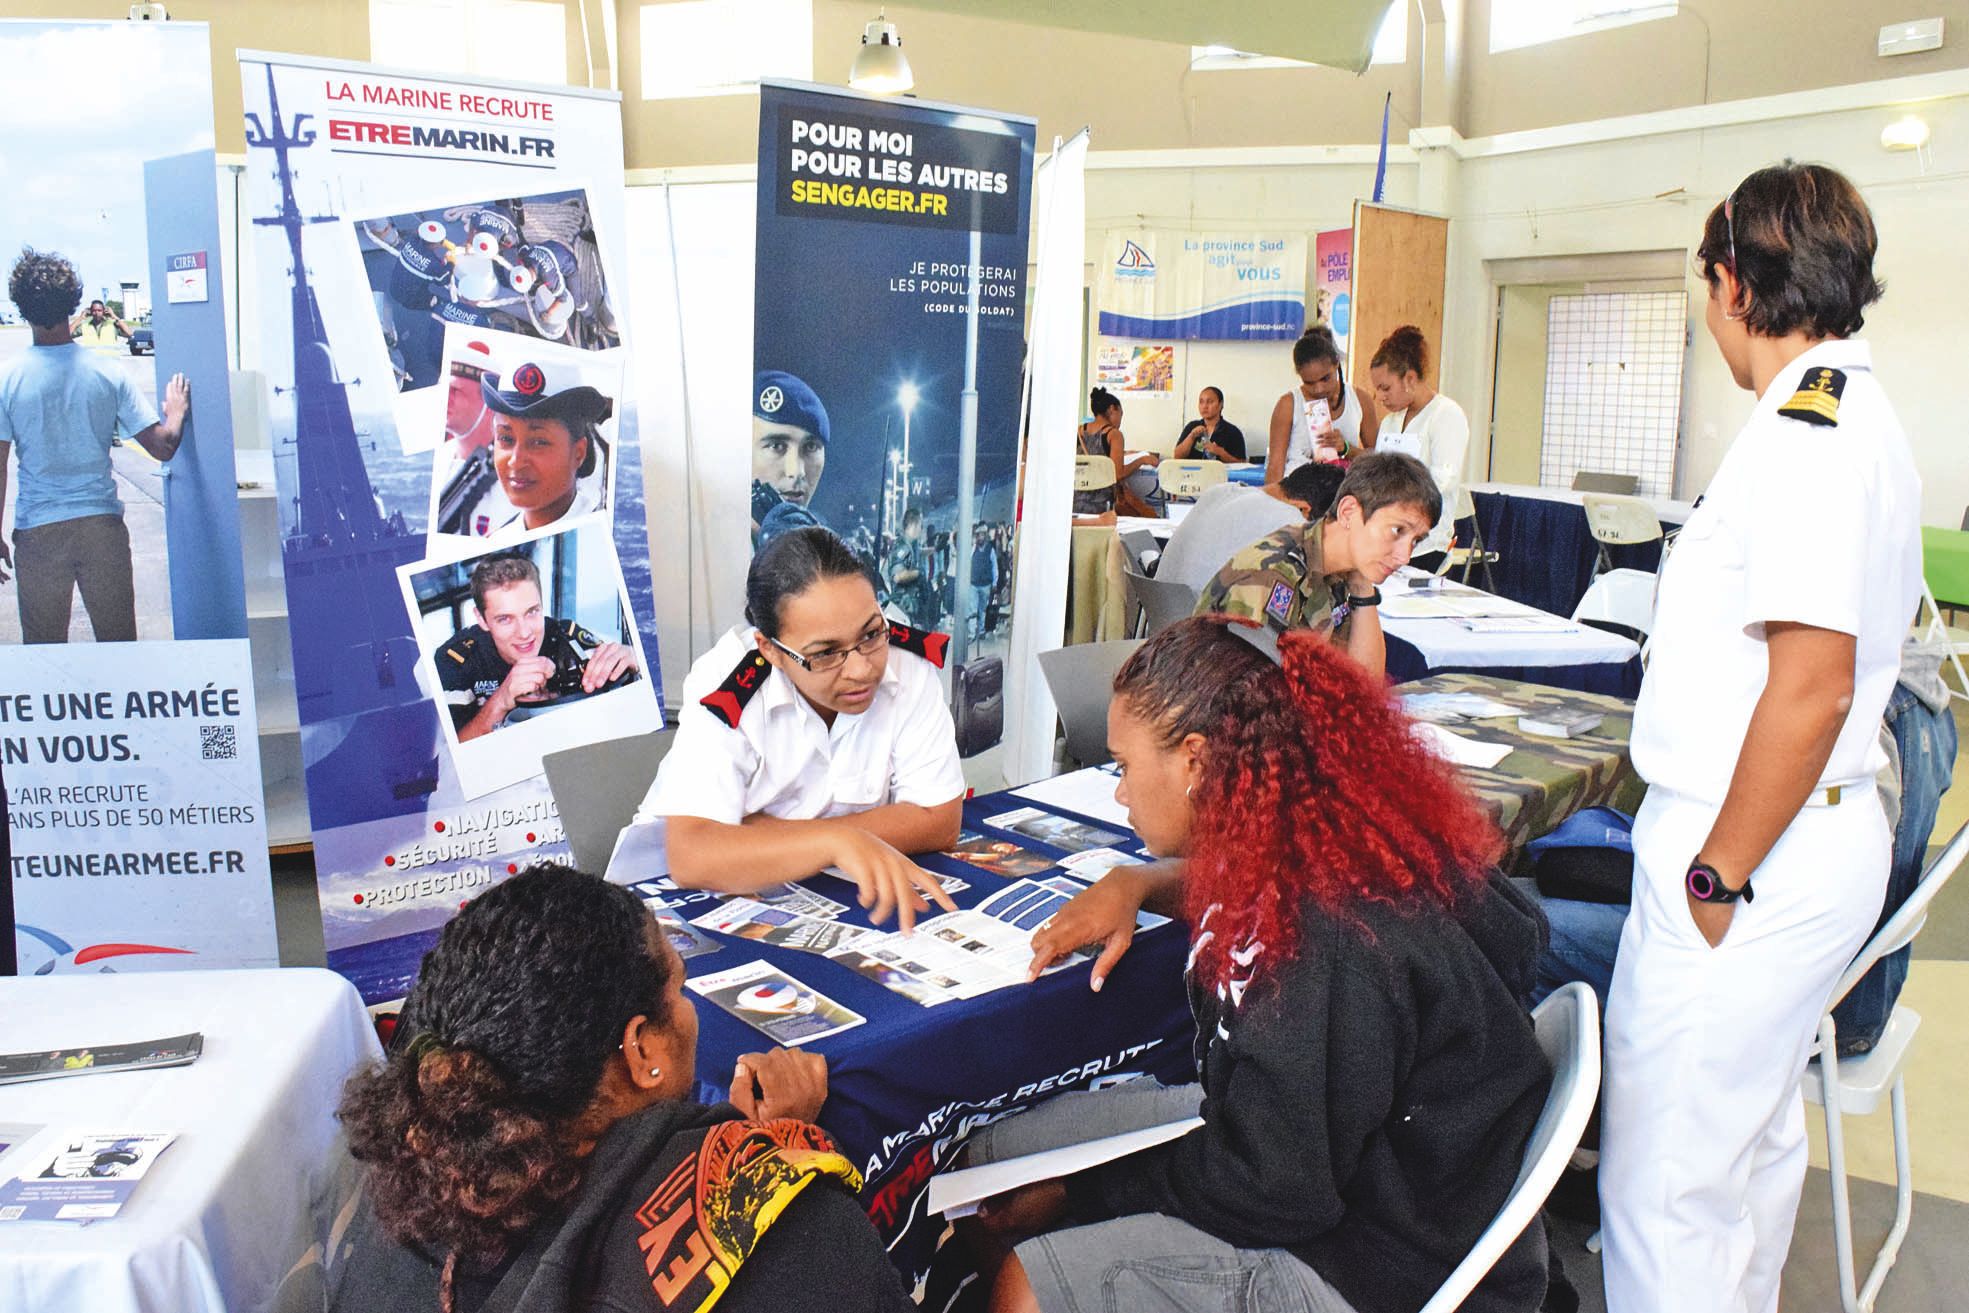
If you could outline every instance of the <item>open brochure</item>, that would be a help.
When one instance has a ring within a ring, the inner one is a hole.
[[[1201,1118],[1193,1117],[1059,1148],[940,1174],[929,1183],[927,1211],[953,1219],[974,1214],[981,1202],[1025,1185],[1060,1178],[1136,1153],[1182,1136],[1203,1123]]]
[[[29,1170],[0,1186],[0,1223],[28,1221],[90,1222],[116,1216],[156,1161],[176,1137],[169,1134],[100,1133],[96,1134],[66,1134],[51,1143],[55,1151],[50,1158],[44,1146],[41,1156],[21,1163]]]
[[[913,991],[920,983],[951,997],[968,998],[1026,982],[1032,959],[1031,937],[1086,886],[1063,875],[1016,881],[973,909],[943,914],[918,922],[912,934],[892,933],[854,944],[852,969],[862,970],[861,961],[868,960],[906,975]],[[1166,924],[1167,918],[1146,912],[1138,914],[1138,930]],[[1089,959],[1087,952],[1070,954],[1048,969],[1053,972]]]
[[[866,1018],[764,961],[755,961],[686,981],[688,988],[777,1043],[789,1047],[815,1041],[862,1024]]]
[[[194,1062],[202,1052],[202,1034],[190,1033],[161,1039],[0,1055],[0,1085],[89,1074],[97,1072],[180,1066]]]

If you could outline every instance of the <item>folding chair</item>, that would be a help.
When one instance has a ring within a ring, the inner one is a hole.
[[[1101,490],[1113,487],[1117,481],[1116,465],[1111,457],[1081,453],[1076,455],[1074,490],[1080,492]]]
[[[1472,542],[1469,547],[1459,547],[1452,544],[1437,567],[1436,573],[1439,577],[1447,575],[1451,569],[1461,567],[1461,583],[1468,585],[1473,567],[1482,565],[1485,590],[1493,593],[1497,592],[1490,566],[1500,559],[1498,552],[1486,549],[1476,515],[1473,498],[1466,488],[1458,487],[1451,527],[1467,518],[1473,522]]]
[[[1950,625],[1944,621],[1942,610],[1931,588],[1924,583],[1921,605],[1927,608],[1929,619],[1922,631],[1923,643],[1942,645],[1946,660],[1952,665],[1957,676],[1957,687],[1948,689],[1951,697],[1969,700],[1969,676],[1965,671],[1961,656],[1969,650],[1969,633]],[[1916,624],[1920,625],[1920,608],[1917,607]]]
[[[1532,1013],[1539,1043],[1554,1070],[1551,1087],[1525,1153],[1517,1180],[1498,1213],[1470,1251],[1420,1313],[1453,1313],[1536,1217],[1581,1138],[1598,1094],[1601,1075],[1601,1047],[1598,1006],[1593,990],[1582,982],[1570,982],[1546,998]]]
[[[1816,1054],[1801,1083],[1805,1099],[1824,1108],[1829,1176],[1831,1180],[1836,1259],[1844,1313],[1870,1313],[1909,1229],[1913,1197],[1904,1070],[1921,1017],[1908,1006],[1896,1005],[1876,1046],[1865,1054],[1837,1059],[1837,1032],[1832,1010],[1879,960],[1907,945],[1923,927],[1930,905],[1969,854],[1969,824],[1955,832],[1939,856],[1928,865],[1911,895],[1877,932],[1840,977],[1820,1021]],[[1884,1091],[1889,1096],[1896,1170],[1896,1212],[1894,1222],[1863,1283],[1856,1291],[1851,1213],[1843,1135],[1843,1114],[1867,1115],[1875,1110]]]
[[[1130,654],[1143,644],[1138,638],[1103,642],[1076,644],[1039,653],[1038,660],[1064,730],[1068,755],[1081,766],[1104,764],[1112,759],[1107,746],[1107,716],[1114,677]]]
[[[1158,486],[1167,498],[1182,500],[1194,500],[1209,488],[1227,481],[1228,471],[1224,463],[1213,459],[1198,460],[1164,460],[1158,467]]]
[[[1582,498],[1591,536],[1600,544],[1594,573],[1598,574],[1613,568],[1608,546],[1633,545],[1663,539],[1663,528],[1650,504],[1641,497],[1589,494]]]
[[[1180,582],[1153,578],[1141,573],[1124,560],[1123,577],[1129,603],[1140,610],[1139,637],[1147,638],[1173,623],[1193,614],[1198,598],[1197,591]]]
[[[674,740],[675,730],[662,730],[646,734],[597,742],[542,755],[542,765],[577,868],[599,876],[605,871],[621,831],[629,824],[652,784],[661,761]]]
[[[1650,572],[1627,569],[1615,569],[1596,576],[1572,614],[1573,620],[1605,628],[1644,644],[1651,631],[1659,576]]]

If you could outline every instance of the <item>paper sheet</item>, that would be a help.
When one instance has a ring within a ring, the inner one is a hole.
[[[1113,798],[1118,777],[1109,767],[1087,767],[1013,790],[1015,796],[1089,817],[1107,824],[1128,827],[1128,811]]]
[[[1460,736],[1430,722],[1416,722],[1411,731],[1441,757],[1457,765],[1486,769],[1494,767],[1514,750],[1512,745],[1492,743]]]
[[[1173,1140],[1204,1124],[1201,1118],[1191,1118],[1024,1156],[940,1174],[930,1181],[927,1211],[953,1218],[975,1214],[979,1203],[1023,1185],[1063,1177]]]

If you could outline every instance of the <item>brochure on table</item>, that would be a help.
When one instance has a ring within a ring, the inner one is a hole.
[[[24,1159],[31,1171],[0,1184],[0,1223],[55,1221],[85,1223],[115,1217],[174,1138],[174,1134],[113,1132],[64,1133],[54,1141],[44,1141],[35,1156]]]

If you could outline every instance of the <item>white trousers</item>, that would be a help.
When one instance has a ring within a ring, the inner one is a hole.
[[[1874,789],[1850,789],[1840,806],[1804,808],[1753,876],[1754,902],[1738,904],[1723,943],[1712,950],[1696,928],[1685,899],[1685,872],[1715,822],[1716,806],[1651,789],[1633,829],[1636,863],[1632,908],[1622,935],[1607,1014],[1600,1190],[1608,1313],[1774,1313],[1806,1167],[1807,1145],[1799,1085],[1829,992],[1872,930],[1883,902],[1891,838]]]

